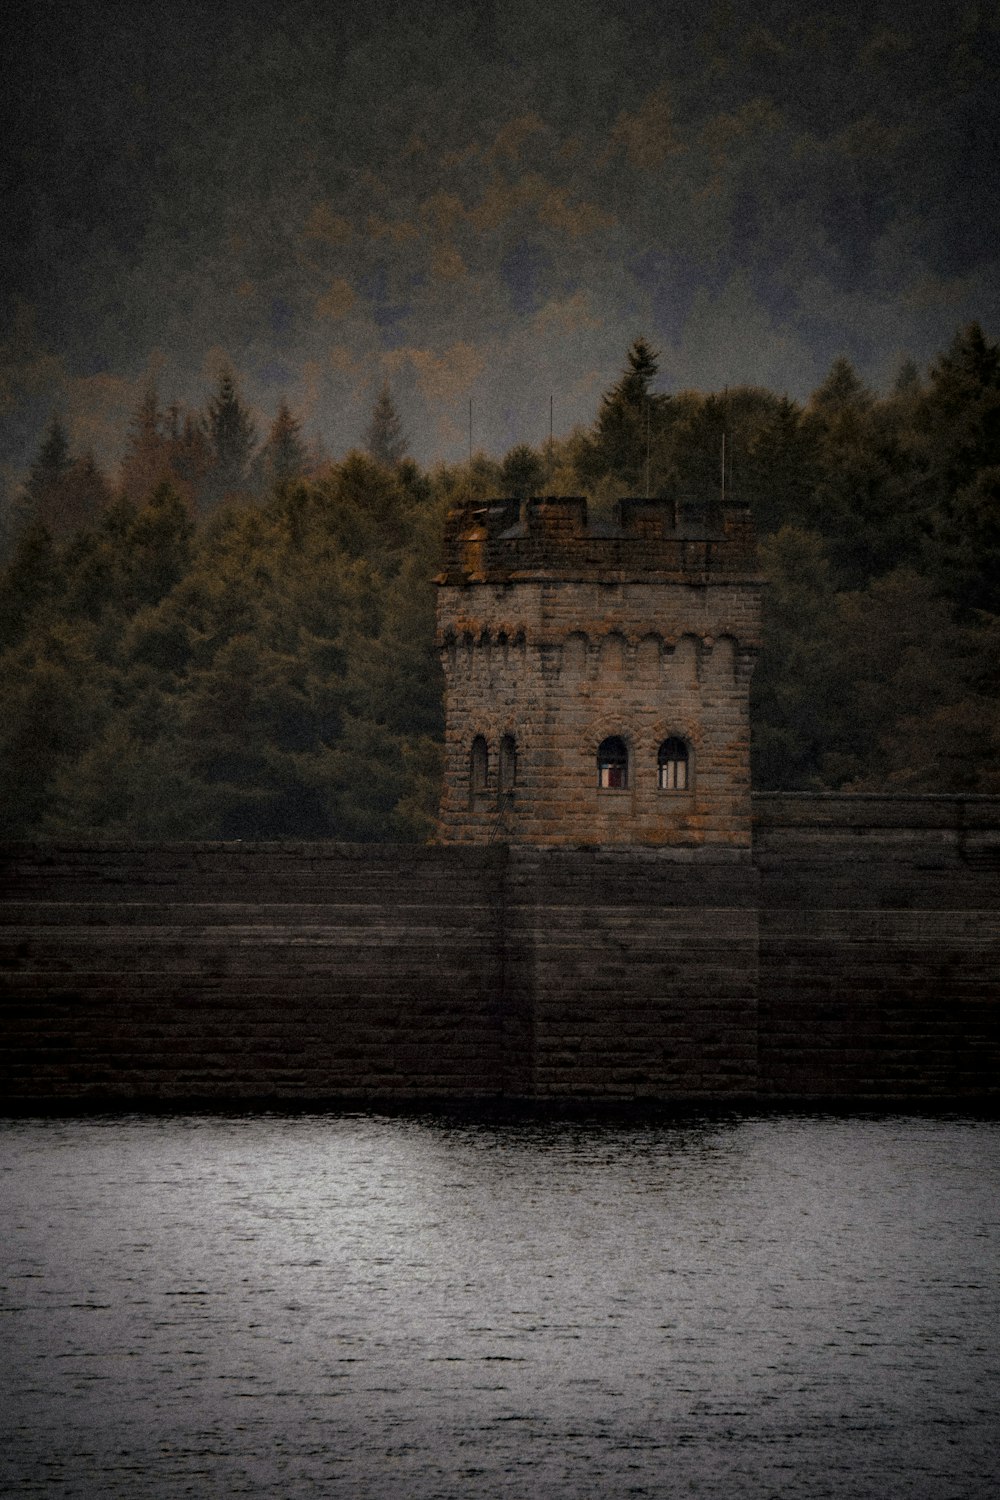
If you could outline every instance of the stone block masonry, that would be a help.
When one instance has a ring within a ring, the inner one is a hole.
[[[0,1088],[7,1109],[413,1099],[987,1101],[1000,1097],[1000,798],[764,796],[754,797],[754,850],[693,848],[382,847],[328,844],[10,845],[0,848]]]
[[[761,881],[759,1048],[761,1094],[766,1097],[831,1097],[996,1099],[1000,1094],[1000,799],[992,797],[766,794],[756,796],[754,857]]]
[[[699,507],[691,520],[674,501],[623,500],[614,525],[589,525],[583,499],[549,498],[517,503],[468,504],[448,518],[445,573],[438,579],[438,639],[445,677],[446,741],[440,836],[444,843],[486,843],[496,838],[520,845],[573,848],[581,844],[750,847],[749,684],[759,644],[759,593],[747,507]],[[601,785],[601,749],[615,743],[621,762]],[[682,773],[663,767],[669,745],[681,747]]]
[[[504,1092],[502,990],[497,986],[502,938],[495,895],[503,851],[462,852],[447,862],[433,849],[311,845],[192,844],[161,847],[135,845],[8,847],[0,876],[0,989],[3,1007],[3,1083],[9,1098],[49,1100],[289,1100],[336,1096],[404,1098],[421,1094],[462,1097]]]

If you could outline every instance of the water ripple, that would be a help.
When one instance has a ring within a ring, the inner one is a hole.
[[[995,1432],[1000,1379],[1000,1127],[990,1121],[750,1117],[649,1125],[348,1115],[7,1121],[0,1128],[3,1235],[0,1494],[147,1500],[244,1495],[410,1500],[700,1495],[728,1500],[912,1497],[916,1500],[990,1500],[1000,1489]]]

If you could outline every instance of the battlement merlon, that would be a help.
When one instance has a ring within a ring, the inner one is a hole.
[[[728,582],[758,582],[755,538],[748,505],[736,498],[706,500],[685,494],[669,498],[632,497],[618,501],[611,522],[590,522],[584,497],[540,497],[523,501],[503,499],[468,501],[448,514],[445,535],[445,572],[435,581],[450,585],[554,580]]]

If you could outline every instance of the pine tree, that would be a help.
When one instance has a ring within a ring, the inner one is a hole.
[[[626,366],[619,381],[603,396],[594,431],[588,465],[596,479],[608,475],[635,494],[645,490],[646,460],[647,452],[657,442],[669,396],[651,391],[651,384],[658,371],[658,355],[642,337],[636,339],[628,353]]]
[[[912,358],[907,357],[902,362],[897,373],[893,386],[893,395],[909,397],[919,393],[922,384],[919,367]]]
[[[301,425],[292,413],[284,397],[281,397],[277,414],[267,439],[258,455],[254,465],[255,488],[267,493],[302,476],[308,467],[306,448],[301,435]]]
[[[67,480],[71,467],[70,447],[65,429],[57,416],[53,416],[37,455],[31,467],[25,489],[26,501],[22,509],[21,521],[37,521],[54,532],[62,530]]]
[[[71,464],[64,483],[63,531],[72,531],[94,523],[110,504],[112,498],[110,485],[96,461],[93,452],[89,450]]]
[[[256,440],[256,428],[252,416],[240,399],[233,371],[227,367],[221,372],[217,394],[208,403],[207,431],[213,462],[206,487],[208,501],[218,503],[227,498],[240,496],[247,491],[249,466]]]
[[[407,440],[387,382],[383,382],[366,434],[367,451],[376,462],[392,467],[398,465],[406,455],[408,448]]]
[[[536,451],[528,445],[522,444],[511,449],[503,460],[500,471],[500,482],[502,493],[512,498],[523,498],[541,494],[546,475],[546,465]]]
[[[210,444],[202,423],[189,410],[182,415],[178,408],[170,408],[170,467],[174,480],[193,513],[197,514],[204,504],[206,483],[213,462]]]
[[[146,383],[138,406],[131,420],[126,450],[121,467],[121,493],[134,503],[141,504],[169,476],[169,448],[155,382],[151,377]]]
[[[610,409],[622,406],[641,409],[650,398],[650,386],[658,371],[658,355],[643,337],[639,337],[634,342],[627,355],[627,363],[620,379],[612,389],[602,397],[601,415]]]
[[[958,334],[947,352],[932,365],[920,412],[927,467],[924,492],[931,502],[924,516],[929,562],[960,611],[966,615],[977,609],[1000,615],[1000,345],[988,343],[979,324],[972,323]]]

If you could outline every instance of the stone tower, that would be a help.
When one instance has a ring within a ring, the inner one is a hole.
[[[589,525],[585,499],[545,498],[526,501],[470,502],[449,515],[444,573],[438,580],[438,638],[446,679],[446,756],[438,839],[445,843],[508,842],[542,846],[633,845],[750,847],[749,684],[759,644],[759,579],[748,507],[738,502],[693,506],[666,500],[621,500],[613,525]]]

